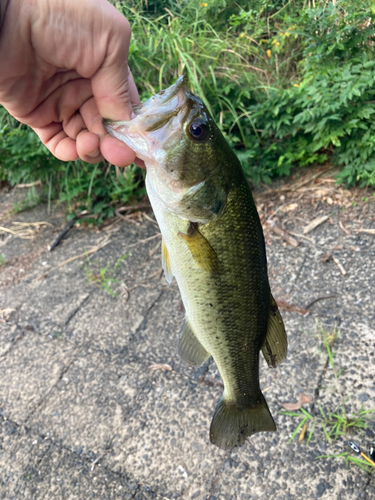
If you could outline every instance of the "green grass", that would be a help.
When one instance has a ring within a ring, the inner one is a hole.
[[[327,455],[320,455],[315,459],[328,458],[340,458],[344,459],[347,467],[352,463],[358,466],[364,470],[369,473],[373,473],[375,469],[375,467],[365,460],[352,455],[350,452],[343,452],[343,453]]]
[[[115,278],[115,273],[121,266],[122,261],[127,258],[130,254],[126,254],[118,259],[114,266],[108,265],[105,267],[100,267],[99,270],[94,269],[97,262],[95,261],[91,262],[88,256],[83,266],[85,276],[89,283],[94,283],[100,288],[104,290],[108,293],[113,297],[117,296],[119,293],[113,290],[113,286],[121,282]]]

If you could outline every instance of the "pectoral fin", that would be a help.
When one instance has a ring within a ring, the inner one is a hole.
[[[179,232],[178,236],[182,238],[186,243],[196,263],[205,271],[209,273],[214,273],[218,271],[220,267],[220,262],[215,252],[206,239],[199,231],[197,224],[191,222],[187,234]]]
[[[210,355],[201,344],[197,338],[192,330],[188,320],[186,320],[183,326],[180,334],[180,338],[178,344],[178,352],[183,361],[194,367],[198,367],[203,365]]]
[[[165,244],[164,239],[162,242],[162,266],[164,271],[165,277],[168,283],[169,284],[170,284],[173,278],[173,274],[172,270],[168,251]]]
[[[270,293],[269,311],[267,335],[262,348],[262,352],[267,364],[271,367],[275,367],[286,357],[287,351],[287,338],[284,325],[279,311],[276,302]]]

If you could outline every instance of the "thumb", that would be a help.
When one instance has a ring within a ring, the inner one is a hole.
[[[99,113],[103,118],[107,118],[113,120],[129,120],[131,117],[132,105],[138,104],[140,100],[132,75],[128,66],[128,55],[130,40],[131,29],[128,22],[115,8],[111,6],[115,11],[112,19],[117,21],[112,24],[111,32],[108,34],[107,49],[102,64],[93,76],[91,80],[93,95],[96,101]]]

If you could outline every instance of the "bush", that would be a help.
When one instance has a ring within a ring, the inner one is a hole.
[[[251,105],[248,110],[254,126],[260,130],[260,140],[253,140],[252,145],[244,155],[249,154],[258,158],[258,168],[263,166],[263,172],[287,173],[292,166],[326,161],[331,155],[334,164],[343,168],[338,176],[339,180],[351,185],[359,181],[361,185],[375,185],[375,124],[373,116],[375,109],[374,93],[375,65],[373,58],[373,42],[374,36],[373,15],[368,2],[358,2],[338,1],[335,6],[330,2],[323,7],[305,10],[300,17],[288,31],[281,31],[271,39],[276,57],[283,50],[285,38],[289,35],[299,36],[302,57],[297,66],[297,74],[286,89],[266,89],[255,105]]]
[[[200,95],[241,160],[246,173],[254,182],[269,182],[273,176],[288,174],[292,166],[331,161],[341,169],[337,180],[346,184],[375,185],[375,148],[374,97],[375,65],[373,58],[375,8],[370,0],[340,0],[334,1],[316,0],[313,9],[308,0],[248,0],[241,3],[241,9],[235,1],[215,0],[178,0],[173,2],[129,0],[112,2],[129,19],[133,32],[129,55],[130,65],[143,100],[174,82],[181,73],[187,74],[193,91]],[[0,151],[1,179],[6,178],[11,184],[42,180],[48,196],[67,201],[72,212],[85,208],[90,210],[98,220],[113,213],[115,203],[125,201],[142,186],[142,177],[134,167],[123,177],[115,168],[104,163],[93,166],[78,161],[64,164],[52,157],[28,128],[18,124],[0,108]]]

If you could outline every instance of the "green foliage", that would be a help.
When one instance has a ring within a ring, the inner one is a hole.
[[[115,2],[133,26],[133,36],[130,51],[130,64],[144,98],[171,84],[183,71],[188,75],[192,89],[202,97],[240,158],[247,174],[255,182],[269,182],[274,175],[287,175],[293,166],[321,163],[331,160],[342,169],[338,177],[339,181],[348,184],[375,185],[375,123],[372,116],[375,110],[374,92],[375,64],[372,57],[374,38],[373,20],[375,11],[370,0],[340,0],[336,2],[317,0],[313,9],[310,2],[299,0],[248,0],[239,4],[228,1],[180,1],[173,3],[155,1],[147,3],[141,11],[138,2]]]
[[[372,45],[374,37],[373,16],[369,2],[360,1],[355,4],[345,1],[339,1],[334,5],[327,1],[324,6],[305,10],[289,32],[290,36],[298,36],[300,40],[301,59],[297,68],[298,73],[293,84],[284,89],[267,89],[267,95],[249,109],[256,127],[261,130],[260,139],[254,146],[265,170],[272,168],[272,161],[279,169],[289,170],[292,165],[324,162],[330,155],[335,165],[344,167],[339,176],[340,181],[344,181],[349,185],[359,182],[363,185],[375,185],[375,125],[373,117],[375,110],[374,92],[375,64]],[[273,40],[284,40],[287,32],[279,32]],[[283,46],[281,42],[275,42],[275,58]]]
[[[79,160],[63,164],[64,169],[59,179],[60,187],[59,200],[67,202],[70,215],[68,218],[74,218],[76,214],[87,210],[93,216],[90,218],[85,217],[86,222],[95,224],[100,223],[106,218],[113,216],[115,212],[115,205],[126,203],[135,196],[140,197],[145,195],[145,188],[143,182],[143,174],[137,167],[132,166],[123,171],[104,162],[95,165],[87,164]]]
[[[371,0],[338,0],[334,2],[327,0],[246,0],[240,4],[231,0],[180,0],[174,1],[148,0],[112,1],[129,20],[133,33],[129,53],[129,62],[143,100],[174,82],[184,72],[188,77],[192,90],[201,96],[241,161],[247,175],[255,182],[270,182],[275,175],[287,175],[292,167],[331,161],[341,169],[337,180],[348,185],[375,186],[375,64],[373,57],[375,9]],[[89,209],[94,223],[114,214],[114,206],[144,192],[142,174],[133,167],[124,174],[108,164],[87,165],[80,161],[62,163],[49,154],[33,132],[13,119],[0,106],[0,180],[8,180],[12,185],[42,180],[45,197],[67,201],[71,215]]]
[[[318,404],[320,415],[313,416],[308,412],[302,408],[295,412],[285,411],[279,412],[281,414],[293,417],[299,419],[300,421],[292,435],[289,442],[293,441],[305,423],[311,421],[311,425],[306,444],[309,444],[315,428],[316,422],[320,425],[327,441],[330,442],[339,438],[347,436],[354,428],[357,432],[368,428],[368,418],[369,414],[374,413],[375,410],[365,410],[361,409],[358,414],[354,414],[348,417],[343,406],[336,412],[330,412],[325,413],[320,405]]]
[[[359,458],[355,456],[353,456],[347,452],[344,452],[339,454],[325,455],[321,455],[317,457],[316,458],[316,459],[325,458],[343,458],[345,461],[347,468],[352,463],[356,465],[364,470],[370,474],[374,471],[374,466],[367,461]]]
[[[42,197],[40,196],[35,188],[35,186],[31,186],[27,192],[26,197],[26,198],[19,202],[14,203],[12,211],[15,214],[31,209],[35,207],[42,201]]]

